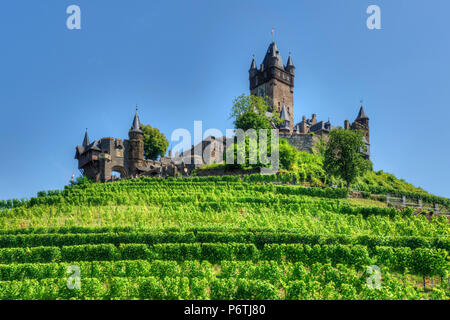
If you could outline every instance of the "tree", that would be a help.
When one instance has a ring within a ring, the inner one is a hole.
[[[279,125],[281,121],[278,114],[274,112],[271,117],[267,116],[266,113],[273,108],[267,104],[267,99],[252,95],[249,96],[241,95],[234,100],[230,117],[235,119],[234,124],[236,129],[247,130],[251,128],[256,130],[263,129],[272,129],[271,120],[275,125]]]
[[[234,164],[227,166],[231,168],[238,168],[238,167],[246,169],[251,168],[259,168],[266,165],[262,165],[259,160],[259,146],[258,146],[260,134],[259,129],[267,129],[267,153],[269,157],[271,154],[271,136],[272,122],[278,125],[281,121],[277,113],[274,113],[268,116],[267,112],[272,109],[264,98],[252,95],[248,96],[242,95],[233,100],[233,106],[231,111],[230,118],[234,118],[234,122],[235,129],[240,129],[245,132],[250,129],[255,129],[256,136],[250,135],[253,137],[245,136],[245,145],[240,145],[234,144]],[[241,165],[236,165],[238,154],[245,159],[245,163]],[[250,154],[256,154],[256,163],[249,164],[249,158]],[[256,138],[256,141],[252,140]]]
[[[329,175],[342,178],[347,184],[348,189],[355,179],[371,168],[372,164],[369,160],[364,159],[362,152],[366,150],[366,147],[363,138],[364,133],[359,130],[345,130],[341,128],[330,130],[328,145],[325,151],[324,168]]]
[[[145,125],[141,124],[141,129],[144,134],[144,155],[146,159],[157,160],[161,156],[162,156],[166,153],[169,143],[165,135],[160,132],[159,129],[151,127],[150,125]]]
[[[325,158],[325,153],[327,144],[323,136],[318,136],[318,140],[317,141],[312,149],[313,154],[314,154],[320,157],[320,158],[323,162]]]
[[[238,116],[234,122],[236,130],[237,129],[241,129],[245,131],[249,129],[256,129],[254,130],[263,129],[268,129],[268,130],[272,129],[272,127],[270,121],[267,117],[254,112],[246,112],[239,116]]]
[[[291,171],[295,171],[298,169],[298,165],[299,151],[293,146],[286,140],[286,139],[282,138],[279,141],[279,156],[281,167],[286,170]]]

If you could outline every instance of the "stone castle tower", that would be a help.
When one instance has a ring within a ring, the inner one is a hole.
[[[351,126],[351,129],[356,130],[361,130],[364,132],[366,141],[368,143],[370,143],[369,128],[369,119],[366,114],[363,106],[361,106],[358,114],[357,117]]]
[[[129,139],[122,140],[118,138],[106,137],[90,142],[87,130],[84,137],[82,145],[76,146],[76,152],[75,157],[78,161],[78,168],[83,175],[96,182],[104,182],[116,179],[114,173],[118,173],[121,178],[131,178],[143,176],[160,177],[164,176],[189,175],[197,166],[188,160],[188,156],[176,162],[171,156],[167,157],[163,156],[158,160],[145,159],[144,152],[144,133],[141,128],[137,110],[130,129],[128,133]]]
[[[284,108],[284,115],[289,121],[289,131],[293,131],[294,121],[293,98],[294,86],[295,68],[290,54],[286,65],[284,65],[276,43],[272,42],[269,47],[263,61],[258,70],[254,57],[249,71],[250,94],[263,97],[268,97],[269,101],[269,105],[273,105],[276,112],[280,114]]]
[[[128,135],[129,135],[128,145],[127,160],[129,173],[132,177],[139,173],[139,168],[144,167],[144,136],[143,132],[140,127],[140,124],[138,116],[137,110],[136,108],[136,113],[133,122],[132,126],[129,131]]]
[[[272,112],[277,112],[280,116],[282,123],[278,128],[281,136],[286,139],[300,151],[311,151],[315,143],[319,136],[327,137],[330,131],[335,128],[330,121],[319,121],[316,114],[312,114],[312,118],[308,119],[303,114],[302,119],[299,123],[294,123],[294,103],[293,98],[294,88],[295,68],[290,53],[286,65],[284,65],[276,43],[272,41],[258,70],[255,59],[253,58],[249,72],[250,94],[253,95],[267,98],[269,105],[274,106]],[[361,130],[364,132],[364,139],[367,149],[364,157],[370,158],[369,119],[366,114],[363,105],[360,110],[353,124],[346,120],[344,124],[344,129]]]
[[[344,129],[360,130],[365,133],[363,139],[367,149],[365,153],[365,158],[370,158],[370,135],[369,120],[368,116],[367,116],[363,106],[361,106],[358,114],[354,122],[350,125],[350,123],[347,119],[344,123]]]

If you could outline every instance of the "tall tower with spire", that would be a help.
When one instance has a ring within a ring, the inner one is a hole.
[[[132,176],[136,175],[139,171],[138,168],[143,167],[145,162],[144,157],[144,135],[141,129],[140,123],[138,115],[138,109],[136,106],[136,111],[134,119],[131,127],[128,134],[129,135],[129,139],[128,143],[129,149],[127,160],[128,160],[128,166],[129,174]]]
[[[292,132],[294,125],[294,118],[293,97],[294,87],[295,67],[291,55],[289,55],[286,66],[284,64],[275,41],[272,41],[267,51],[263,61],[258,70],[255,59],[253,58],[249,72],[250,92],[253,95],[267,97],[269,104],[273,106],[273,110],[280,114],[284,107],[289,123],[289,131]]]

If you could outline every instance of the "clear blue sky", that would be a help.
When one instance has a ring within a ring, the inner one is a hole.
[[[271,39],[271,27],[275,26],[275,38],[284,60],[291,50],[296,70],[294,103],[295,121],[316,112],[319,119],[330,119],[334,125],[342,125],[345,118],[354,121],[363,98],[371,128],[372,161],[376,170],[381,169],[435,194],[450,197],[449,143],[450,103],[450,55],[449,26],[450,0],[341,0],[266,1],[260,0],[202,0],[163,1],[49,0],[41,1],[7,0],[0,5],[0,199],[36,196],[38,190],[58,189],[67,184],[72,172],[79,174],[74,156],[76,144],[81,144],[85,128],[89,128],[91,140],[107,136],[126,138],[136,105],[140,106],[141,122],[160,128],[168,137],[175,128],[193,129],[193,120],[203,120],[204,128],[233,128],[228,118],[233,98],[248,91],[248,71],[253,53],[260,64]],[[66,29],[66,8],[72,4],[80,5],[82,12],[82,30]],[[371,3],[381,6],[382,30],[368,30],[366,9]]]

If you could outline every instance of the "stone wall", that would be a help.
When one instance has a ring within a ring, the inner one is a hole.
[[[319,139],[320,138],[316,135],[304,134],[286,134],[280,133],[280,138],[284,138],[284,139],[288,140],[289,143],[295,147],[300,151],[312,152],[312,150],[314,146]]]

